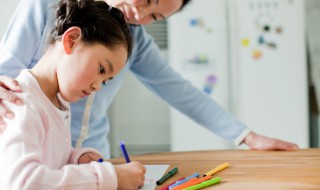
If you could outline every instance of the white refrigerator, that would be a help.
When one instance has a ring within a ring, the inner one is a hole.
[[[309,146],[307,71],[304,25],[304,0],[196,0],[187,5],[183,11],[171,17],[168,22],[169,36],[169,56],[170,62],[174,68],[197,87],[207,93],[224,108],[234,114],[237,119],[244,123],[255,132],[293,142],[304,148]],[[171,147],[172,151],[193,150],[220,149],[234,148],[233,144],[227,142],[209,132],[175,110],[171,110]],[[178,132],[184,130],[183,134]]]

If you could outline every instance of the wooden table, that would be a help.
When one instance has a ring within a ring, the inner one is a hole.
[[[179,168],[178,173],[168,180],[162,185],[155,189],[159,189],[163,186],[172,182],[183,176],[186,177],[198,171],[201,175],[217,166],[225,162],[229,162],[230,166],[222,171],[214,175],[214,178],[218,176],[222,178],[222,182],[205,189],[226,190],[288,190],[320,190],[320,149],[303,149],[296,151],[264,151],[242,150],[227,150],[205,151],[175,152],[170,152],[130,156],[131,160],[139,161],[144,164],[170,164],[169,170],[175,167]],[[115,164],[124,163],[124,158],[116,158],[109,160]]]

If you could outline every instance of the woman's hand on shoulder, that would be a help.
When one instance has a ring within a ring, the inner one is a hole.
[[[0,135],[5,129],[7,124],[6,123],[4,119],[5,118],[10,119],[14,119],[15,116],[13,112],[6,107],[3,103],[3,101],[7,101],[17,105],[23,105],[23,101],[14,94],[13,92],[22,92],[22,90],[18,82],[15,80],[9,77],[3,75],[1,76],[0,77]]]

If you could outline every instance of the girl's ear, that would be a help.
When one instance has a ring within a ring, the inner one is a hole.
[[[81,29],[78,27],[70,27],[69,29],[65,31],[62,37],[62,39],[64,50],[66,54],[71,54],[74,46],[75,46],[76,42],[81,40]]]

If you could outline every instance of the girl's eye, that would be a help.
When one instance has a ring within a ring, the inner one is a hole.
[[[155,14],[151,14],[151,18],[152,17],[154,21],[157,21],[157,16],[156,18]]]
[[[106,72],[105,68],[101,65],[100,64],[99,73],[101,74],[105,74]]]
[[[103,81],[102,84],[105,85],[106,85],[107,81]],[[113,77],[111,77],[107,80],[109,81],[113,79]]]
[[[151,0],[147,0],[147,3],[148,5],[151,4]]]

